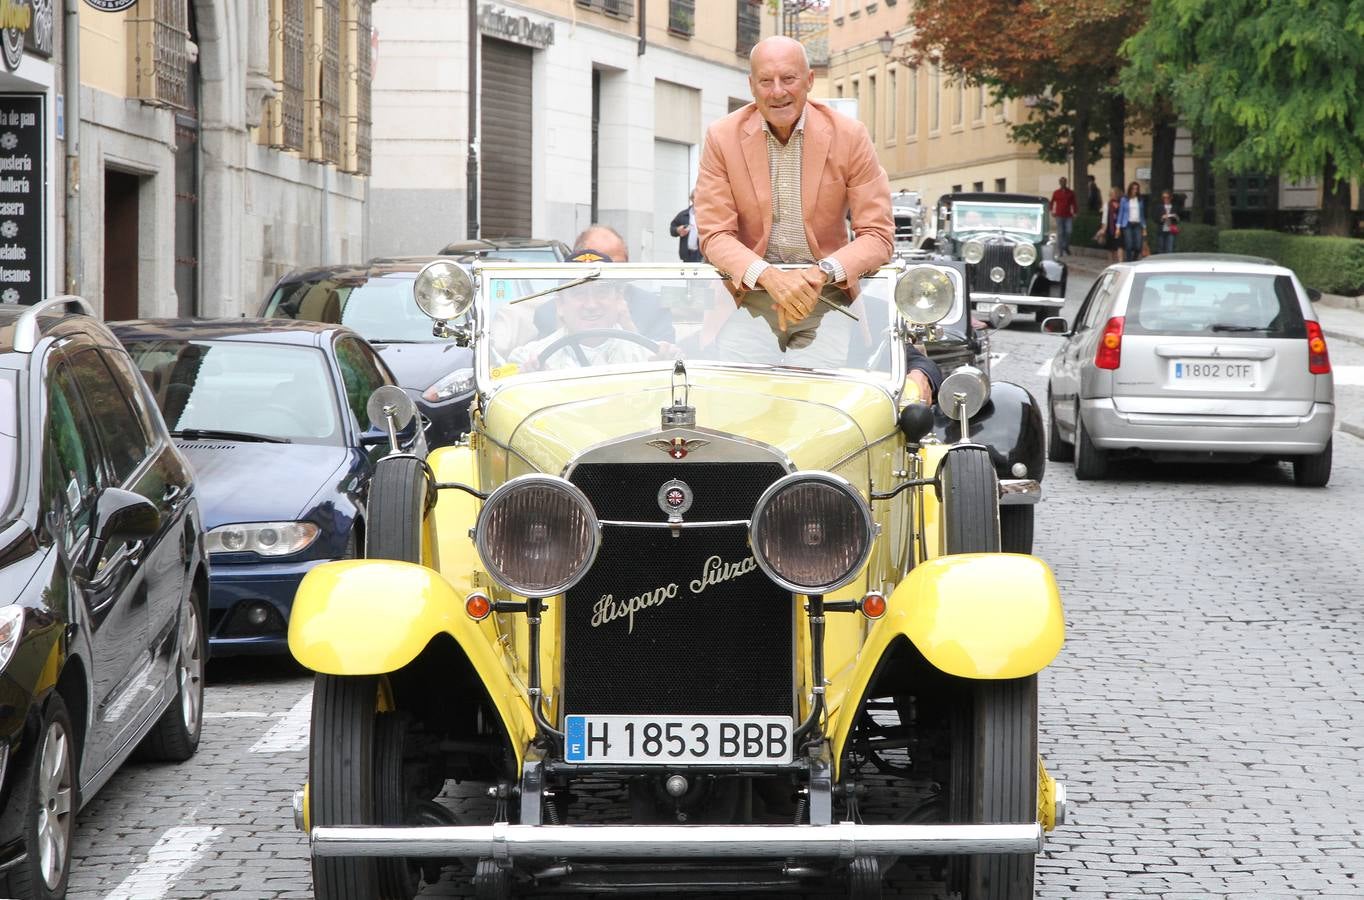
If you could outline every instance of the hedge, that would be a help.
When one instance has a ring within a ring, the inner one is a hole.
[[[1349,295],[1364,293],[1364,241],[1350,238],[1297,235],[1261,230],[1231,230],[1221,232],[1219,246],[1220,252],[1244,254],[1267,257],[1295,271],[1304,285],[1329,293]]]

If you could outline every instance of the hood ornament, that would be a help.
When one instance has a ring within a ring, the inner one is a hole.
[[[689,405],[689,384],[683,359],[678,358],[675,363],[671,378],[671,405],[662,409],[662,427],[694,427],[696,422],[696,409]]]

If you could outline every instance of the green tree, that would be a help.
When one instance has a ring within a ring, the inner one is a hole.
[[[1121,77],[1124,91],[1163,91],[1201,146],[1213,152],[1215,169],[1221,173],[1273,172],[1297,179],[1319,177],[1323,185],[1323,230],[1330,235],[1349,233],[1350,180],[1364,176],[1364,117],[1359,110],[1364,94],[1364,0],[1153,0],[1147,23],[1121,50],[1130,64]]]

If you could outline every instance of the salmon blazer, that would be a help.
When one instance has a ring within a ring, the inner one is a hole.
[[[807,239],[815,261],[831,255],[840,261],[851,284],[839,285],[855,292],[858,277],[887,263],[892,258],[894,229],[888,181],[864,125],[816,101],[807,100],[801,171],[801,198]],[[700,236],[700,249],[707,260],[738,282],[754,259],[765,256],[772,229],[772,197],[766,133],[756,104],[751,103],[712,124],[707,131],[695,191],[696,219]],[[849,210],[854,238],[849,242],[846,222]]]

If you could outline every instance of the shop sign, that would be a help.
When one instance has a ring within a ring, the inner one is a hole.
[[[12,71],[19,68],[25,51],[47,58],[53,54],[53,0],[0,0],[0,54],[7,69]]]
[[[128,9],[135,5],[138,0],[85,0],[88,5],[98,10],[105,12],[120,12]]]
[[[46,145],[44,116],[45,96],[40,94],[0,94],[0,304],[32,304],[44,298],[46,210],[44,149]]]
[[[504,8],[485,2],[479,9],[479,31],[485,35],[539,49],[543,49],[554,43],[554,23],[537,22],[524,15],[518,15]]]

